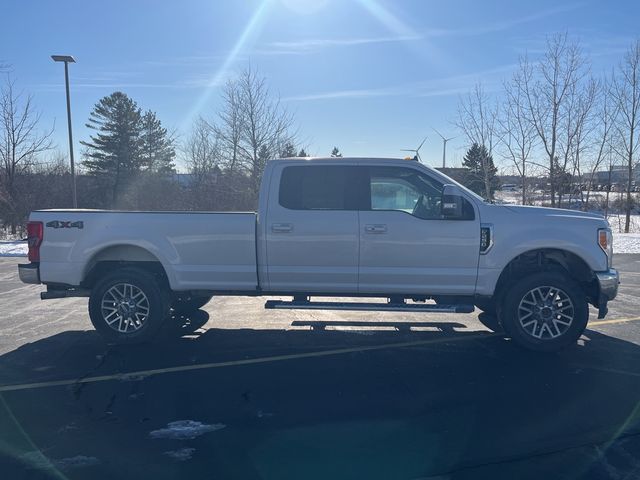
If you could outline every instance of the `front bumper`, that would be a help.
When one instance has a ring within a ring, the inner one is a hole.
[[[609,269],[608,271],[604,272],[596,272],[596,276],[598,280],[600,289],[600,296],[605,297],[606,301],[612,300],[616,297],[618,290],[618,286],[620,282],[619,274],[617,270],[613,269]]]
[[[28,264],[18,264],[18,271],[20,280],[24,283],[31,284],[40,284],[39,271],[39,264],[35,263]]]
[[[609,269],[608,271],[602,272],[596,272],[596,276],[599,284],[599,297],[597,306],[598,308],[598,319],[604,318],[608,312],[608,301],[613,300],[617,295],[619,282],[620,284],[619,273],[614,269]]]

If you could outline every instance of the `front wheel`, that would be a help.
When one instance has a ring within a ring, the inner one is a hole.
[[[571,278],[560,272],[541,272],[529,275],[516,282],[506,294],[499,313],[503,325],[508,335],[519,345],[528,349],[538,351],[556,351],[575,343],[585,330],[588,320],[588,304],[583,291]]]
[[[140,269],[132,268],[125,268],[107,275],[96,284],[92,290],[89,300],[89,313],[92,323],[98,332],[109,341],[115,343],[137,343],[151,340],[159,330],[168,315],[169,309],[168,294],[157,279],[150,273]]]

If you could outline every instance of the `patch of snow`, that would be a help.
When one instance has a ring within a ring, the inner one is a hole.
[[[58,429],[58,433],[65,433],[71,431],[78,430],[79,427],[74,423],[76,422],[72,422],[68,424],[63,426]]]
[[[267,412],[263,412],[262,410],[258,410],[257,414],[255,415],[259,418],[266,418],[273,417],[275,414]]]
[[[51,366],[41,366],[39,367],[34,367],[33,370],[37,372],[42,372],[47,371],[56,367]]]
[[[207,433],[222,429],[226,427],[226,425],[217,423],[209,425],[198,421],[188,420],[181,420],[168,423],[167,427],[160,429],[151,431],[149,436],[154,439],[165,439],[190,440]]]
[[[12,257],[27,256],[28,251],[27,242],[23,241],[14,241],[10,242],[0,242],[0,257]]]
[[[623,233],[613,233],[614,240],[613,238],[614,255],[617,253],[628,253],[626,254],[640,253],[640,233],[631,233],[627,234]]]
[[[196,449],[194,448],[181,448],[181,449],[169,451],[164,452],[164,454],[178,461],[186,461],[191,459]]]
[[[94,466],[100,464],[99,458],[90,456],[78,455],[76,456],[53,461],[53,463],[58,467],[63,470],[73,468],[77,468]]]

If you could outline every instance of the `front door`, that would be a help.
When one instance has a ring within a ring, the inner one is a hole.
[[[443,184],[425,172],[413,167],[370,166],[368,179],[370,200],[369,208],[359,212],[360,234],[359,293],[404,294],[446,294],[469,295],[474,293],[478,268],[480,239],[480,224],[477,212],[470,201],[465,200],[464,219],[451,220],[443,219],[440,210]]]

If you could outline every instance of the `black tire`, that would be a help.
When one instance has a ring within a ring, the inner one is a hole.
[[[499,317],[507,334],[516,344],[529,350],[549,352],[556,351],[576,343],[586,328],[589,313],[588,304],[584,293],[578,284],[561,271],[549,271],[529,274],[515,283],[506,294],[499,310]]]
[[[89,298],[89,315],[92,323],[97,331],[111,343],[126,344],[147,342],[153,339],[160,329],[169,312],[169,296],[167,291],[153,274],[137,268],[123,268],[107,275],[96,283]]]
[[[200,296],[182,295],[184,296],[176,296],[173,301],[171,307],[176,313],[185,315],[190,314],[196,311],[206,305],[213,297],[212,295]]]

